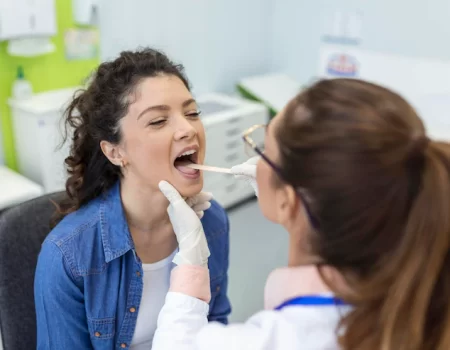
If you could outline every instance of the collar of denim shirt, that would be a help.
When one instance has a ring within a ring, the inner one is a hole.
[[[125,216],[124,210],[122,204],[120,194],[120,182],[118,181],[104,196],[100,205],[100,214],[101,234],[105,258],[107,263],[125,254],[130,250],[134,250],[134,245]]]

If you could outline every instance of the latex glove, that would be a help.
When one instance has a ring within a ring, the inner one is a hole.
[[[169,201],[168,214],[178,241],[179,250],[172,261],[178,265],[194,265],[207,267],[208,259],[210,253],[202,225],[200,220],[195,212],[181,196],[175,188],[166,181],[161,181],[158,186],[162,192]]]
[[[212,193],[206,192],[200,192],[200,193],[192,197],[190,197],[186,199],[186,203],[192,208],[199,218],[201,220],[204,215],[204,211],[205,211],[211,207],[211,205],[210,201],[211,201],[213,197]]]
[[[251,158],[244,163],[235,166],[231,168],[231,172],[235,177],[237,179],[242,179],[248,184],[252,187],[255,192],[256,196],[258,196],[258,190],[256,180],[256,166],[259,160],[260,160],[260,156],[256,156]]]

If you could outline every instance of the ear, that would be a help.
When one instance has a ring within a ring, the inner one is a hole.
[[[105,156],[108,158],[111,163],[117,166],[121,166],[125,161],[120,148],[119,145],[116,145],[111,143],[107,141],[102,140],[100,143],[100,147]]]
[[[288,228],[290,223],[296,220],[297,215],[299,215],[300,202],[298,197],[293,187],[289,185],[284,185],[277,190],[275,198],[276,202],[277,218],[277,222]]]

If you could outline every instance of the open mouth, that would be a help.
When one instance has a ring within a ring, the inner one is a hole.
[[[174,163],[174,167],[185,176],[190,178],[197,177],[199,174],[199,170],[193,169],[187,166],[190,164],[194,163],[196,164],[198,160],[198,152],[195,150],[189,150],[182,153],[175,159]]]

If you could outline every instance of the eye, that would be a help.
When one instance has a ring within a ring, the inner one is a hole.
[[[201,111],[197,110],[199,111],[190,112],[186,114],[187,117],[194,118],[194,119],[199,117],[201,115]]]
[[[154,126],[152,127],[162,126],[166,121],[166,119],[160,119],[158,120],[150,121],[148,124],[148,126]]]

